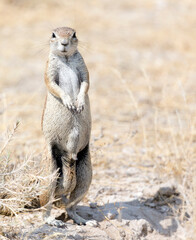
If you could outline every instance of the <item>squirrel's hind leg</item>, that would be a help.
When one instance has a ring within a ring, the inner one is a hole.
[[[52,226],[59,227],[64,227],[65,225],[65,223],[63,221],[55,219],[55,217],[51,216],[52,205],[55,197],[55,193],[58,182],[58,175],[61,175],[62,173],[62,164],[61,160],[62,156],[61,152],[56,144],[52,144],[54,145],[49,146],[48,151],[46,151],[46,160],[50,160],[49,163],[51,165],[49,168],[52,173],[56,173],[53,180],[52,181],[47,192],[41,196],[40,197],[40,202],[41,206],[45,205],[46,209],[46,210],[43,217],[44,218],[44,222]]]
[[[69,217],[71,219],[77,224],[80,225],[87,225],[91,226],[96,227],[98,226],[98,222],[95,220],[87,220],[83,218],[76,213],[76,206],[74,206],[66,210]]]
[[[68,202],[64,202],[67,213],[69,217],[70,218],[76,223],[80,225],[87,225],[96,226],[99,224],[94,220],[86,220],[84,219],[76,213],[76,206],[83,198],[87,192],[89,188],[91,182],[92,176],[92,170],[90,156],[89,145],[87,145],[84,149],[77,154],[76,169],[76,185],[75,189],[71,192],[70,197]]]

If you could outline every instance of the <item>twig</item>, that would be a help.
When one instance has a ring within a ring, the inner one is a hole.
[[[14,126],[13,130],[12,131],[9,135],[7,140],[4,144],[0,151],[0,154],[2,154],[5,149],[11,140],[12,140],[13,136],[15,133],[19,125],[19,121],[17,121]]]

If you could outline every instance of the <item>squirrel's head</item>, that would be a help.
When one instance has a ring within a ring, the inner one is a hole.
[[[52,35],[50,41],[50,51],[54,54],[60,56],[70,56],[74,54],[77,49],[78,41],[77,37],[76,36],[76,32],[74,29],[66,27],[60,27],[53,30]]]

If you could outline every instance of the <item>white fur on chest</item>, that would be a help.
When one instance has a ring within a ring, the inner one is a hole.
[[[59,87],[74,100],[76,100],[78,94],[80,89],[80,84],[79,73],[77,69],[77,61],[73,58],[69,58],[71,59],[67,60],[64,58],[58,58],[58,57],[54,59],[53,63],[52,63],[56,70],[57,80]]]
[[[71,98],[76,99],[77,96],[79,92],[80,87],[80,83],[78,77],[77,69],[72,66],[67,65],[65,64],[61,64],[58,75],[59,75],[59,85]]]

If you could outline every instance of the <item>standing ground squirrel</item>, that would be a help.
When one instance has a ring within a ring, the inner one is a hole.
[[[42,118],[42,127],[47,145],[47,157],[52,167],[51,172],[57,171],[58,176],[51,185],[47,195],[40,196],[40,202],[42,206],[46,198],[50,202],[55,198],[60,198],[64,204],[68,216],[78,224],[89,224],[94,225],[98,224],[94,220],[88,221],[79,216],[76,212],[76,206],[82,199],[89,189],[92,177],[92,170],[90,157],[89,144],[91,129],[91,119],[89,99],[87,94],[89,87],[89,76],[87,68],[81,54],[77,51],[78,40],[74,29],[66,27],[62,27],[54,30],[50,40],[50,51],[45,73],[45,81],[47,89],[47,95]],[[48,224],[56,226],[64,226],[63,222],[50,216],[52,204],[48,204],[47,210],[44,218]]]

